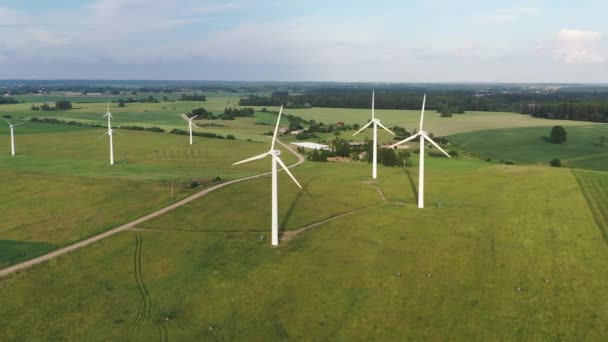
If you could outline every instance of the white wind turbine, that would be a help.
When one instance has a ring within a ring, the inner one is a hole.
[[[194,144],[193,143],[193,126],[195,127],[199,127],[197,125],[193,123],[193,120],[199,116],[197,114],[196,116],[189,118],[187,115],[183,114],[182,113],[182,118],[188,122],[189,126],[190,145]]]
[[[274,132],[270,149],[269,151],[259,155],[234,163],[233,165],[241,164],[271,156],[272,158],[272,213],[271,222],[272,226],[271,231],[272,236],[271,239],[271,243],[273,246],[277,246],[279,242],[278,235],[278,197],[277,174],[277,163],[281,166],[285,172],[289,175],[299,188],[303,188],[286,166],[279,156],[281,154],[281,150],[275,150],[275,146],[279,124],[283,107],[281,106]]]
[[[11,141],[11,155],[14,156],[15,156],[15,148],[14,131],[14,127],[24,124],[26,122],[24,122],[17,124],[13,124],[7,120],[5,119],[4,119],[9,125],[10,129]]]
[[[419,137],[420,150],[419,151],[419,175],[418,198],[418,208],[424,208],[424,155],[425,139],[429,142],[443,153],[449,158],[452,157],[446,152],[435,142],[429,137],[426,131],[423,131],[423,123],[426,97],[425,93],[423,101],[420,119],[419,131],[415,134],[405,139],[390,146],[391,149],[399,145],[410,141],[418,137]]]
[[[375,118],[374,106],[375,100],[375,91],[373,91],[372,96],[372,120],[362,127],[360,130],[353,134],[354,136],[358,134],[368,127],[373,124],[373,150],[372,155],[373,153],[372,168],[372,178],[375,179],[377,178],[377,127],[379,126],[394,136],[396,134],[394,133],[380,123],[380,120]]]
[[[113,132],[111,124],[112,115],[109,109],[109,105],[108,103],[107,111],[103,118],[107,117],[108,121],[108,131],[103,135],[107,135],[109,136],[110,146],[110,164],[114,166],[114,157],[113,136]]]

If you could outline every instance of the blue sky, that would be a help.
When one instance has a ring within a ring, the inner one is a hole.
[[[603,17],[608,11],[608,1],[447,1],[443,0],[411,1],[383,1],[251,0],[247,1],[161,0],[0,0],[0,78],[150,79],[243,80],[275,81],[470,82],[608,82],[608,22]]]

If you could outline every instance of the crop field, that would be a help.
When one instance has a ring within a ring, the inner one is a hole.
[[[449,136],[450,142],[457,144],[466,149],[471,151],[484,158],[511,160],[520,163],[545,163],[554,158],[559,158],[570,167],[603,170],[608,170],[608,146],[602,146],[599,142],[599,136],[608,136],[608,124],[596,124],[573,127],[567,127],[568,137],[567,141],[562,144],[551,144],[544,139],[550,135],[550,127],[534,127],[492,130],[485,130]]]
[[[489,129],[516,127],[543,126],[563,125],[568,126],[593,125],[587,122],[560,120],[554,120],[535,118],[531,116],[512,113],[492,112],[468,112],[464,114],[455,114],[449,118],[441,118],[439,113],[426,110],[425,115],[425,126],[427,130],[438,136]],[[333,124],[340,122],[363,125],[371,118],[371,109],[324,108],[294,109],[286,108],[285,113],[296,115],[308,120],[313,120],[327,124]],[[375,109],[376,116],[385,126],[390,127],[396,125],[403,127],[411,131],[418,128],[420,116],[420,110],[383,110]],[[267,107],[268,110],[279,110],[275,107]],[[252,107],[259,110],[263,107]]]
[[[316,216],[312,204],[281,174],[281,212],[302,212],[302,219],[287,218],[286,227],[291,230],[332,215],[337,218],[299,233],[279,248],[270,248],[267,241],[260,238],[268,224],[266,215],[251,215],[250,223],[223,224],[222,219],[234,215],[234,206],[244,207],[249,216],[253,207],[263,208],[268,196],[255,181],[241,183],[194,202],[190,211],[172,212],[137,230],[125,232],[87,248],[0,281],[0,317],[6,322],[2,332],[6,338],[87,340],[102,336],[106,339],[157,340],[229,340],[328,339],[332,340],[463,339],[491,340],[600,339],[607,334],[608,306],[596,299],[606,294],[605,281],[607,276],[605,244],[573,174],[569,170],[532,166],[502,166],[483,163],[430,158],[428,169],[428,209],[416,210],[413,193],[403,170],[380,167],[380,188],[388,200],[379,202],[379,193],[365,181],[366,164],[311,164],[293,171],[306,184],[310,196],[319,196],[319,208],[337,202],[335,209]],[[371,207],[342,217],[335,215],[367,205]],[[214,201],[226,204],[212,206],[213,214],[200,212]],[[341,206],[355,194],[362,202]],[[342,187],[350,183],[354,188],[343,195]],[[325,195],[327,188],[336,188],[332,198]],[[21,310],[25,307],[39,307],[45,310]],[[314,185],[327,179],[326,187]],[[9,319],[19,313],[20,320]]]

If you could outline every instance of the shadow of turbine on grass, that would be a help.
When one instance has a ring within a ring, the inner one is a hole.
[[[408,178],[410,185],[411,188],[414,194],[414,202],[417,202],[418,198],[418,190],[416,186],[410,171],[407,169],[405,169],[405,172]]]

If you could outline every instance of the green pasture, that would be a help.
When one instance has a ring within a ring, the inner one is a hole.
[[[288,218],[284,224],[290,229],[367,205],[372,206],[305,231],[275,249],[259,237],[267,232],[268,216],[251,214],[255,208],[264,212],[270,198],[258,181],[239,183],[195,201],[189,210],[174,211],[150,223],[151,228],[125,232],[48,263],[0,280],[0,317],[5,321],[1,335],[6,340],[94,340],[103,335],[104,340],[324,340],[601,340],[608,332],[608,306],[598,299],[606,294],[605,280],[608,276],[606,245],[574,175],[569,170],[534,166],[510,166],[429,158],[427,173],[427,209],[416,209],[413,190],[403,169],[381,167],[379,185],[389,202],[378,201],[378,193],[366,181],[367,164],[308,164],[292,171],[309,186],[302,196],[283,174],[280,185],[282,222],[291,208],[302,213],[302,219]],[[231,225],[222,222],[242,214],[251,220]],[[417,181],[416,168],[410,169],[411,177]],[[318,203],[305,200],[309,195],[319,199]],[[342,191],[350,183],[352,191]]]
[[[232,166],[233,162],[264,152],[269,148],[271,138],[263,136],[265,142],[254,142],[208,138],[194,137],[194,145],[189,145],[189,136],[183,135],[125,130],[115,130],[114,140],[116,165],[109,165],[109,146],[108,137],[103,135],[105,130],[101,128],[93,129],[88,127],[28,122],[15,128],[17,156],[10,156],[10,142],[8,127],[0,126],[0,148],[7,152],[0,155],[0,165],[5,169],[15,171],[32,171],[50,174],[63,174],[106,177],[119,177],[138,180],[171,180],[189,178],[216,178],[231,179],[268,171],[268,165],[260,163],[253,163],[237,168]],[[289,163],[295,162],[296,158],[290,153],[284,153],[284,162]]]
[[[550,134],[551,127],[534,127],[492,130],[488,130],[459,134],[449,136],[450,142],[457,144],[483,158],[511,160],[520,163],[545,163],[554,158],[560,159],[569,167],[603,170],[608,170],[608,146],[600,146],[598,137],[603,136],[608,136],[608,124],[596,124],[573,127],[567,127],[568,137],[567,141],[562,144],[551,144],[546,139]]]
[[[35,256],[56,247],[72,243],[129,221],[211,184],[216,177],[226,180],[267,172],[270,168],[270,162],[261,161],[234,167],[233,162],[264,152],[269,148],[269,138],[266,143],[194,137],[195,144],[191,147],[186,136],[164,133],[118,130],[114,139],[116,165],[109,165],[108,137],[103,136],[104,130],[90,127],[29,122],[15,128],[17,156],[10,156],[10,140],[7,126],[0,126],[0,186],[3,190],[0,204],[0,240],[10,242],[0,256],[0,267]],[[287,164],[295,163],[296,157],[284,149],[283,158]]]

